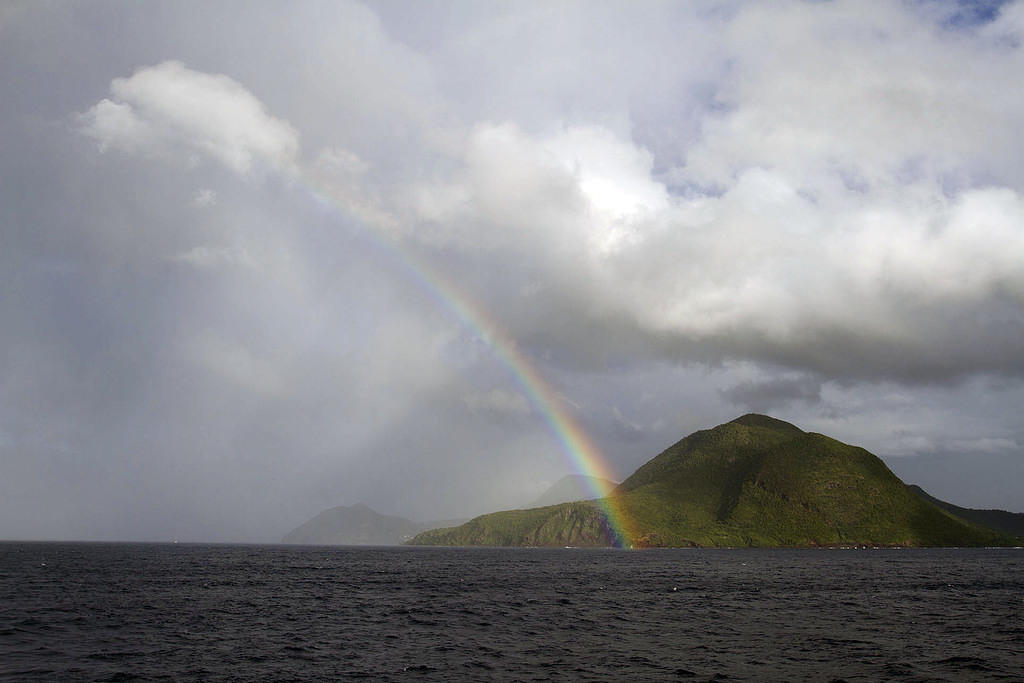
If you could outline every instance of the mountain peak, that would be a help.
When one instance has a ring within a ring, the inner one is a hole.
[[[737,424],[752,427],[759,427],[771,429],[778,431],[783,431],[799,433],[804,433],[801,429],[790,423],[765,415],[753,413],[749,413],[733,420],[728,424]]]
[[[616,488],[607,502],[581,501],[540,508],[494,513],[476,518],[461,527],[427,531],[411,542],[428,545],[624,545],[636,547],[669,546],[963,546],[996,545],[1017,542],[1005,534],[968,523],[918,496],[893,474],[879,458],[864,450],[765,415],[747,414],[724,425],[695,432],[647,462]],[[619,523],[609,517],[608,509],[613,509]]]

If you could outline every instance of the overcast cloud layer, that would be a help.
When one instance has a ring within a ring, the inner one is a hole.
[[[0,538],[158,539],[271,541],[326,507],[364,502],[383,512],[425,519],[463,516],[527,503],[571,468],[546,422],[490,348],[425,284],[423,264],[460,288],[530,358],[622,477],[682,436],[755,410],[872,449],[905,479],[959,505],[1024,509],[1024,98],[1024,3],[838,2],[576,3],[12,3],[0,15]]]

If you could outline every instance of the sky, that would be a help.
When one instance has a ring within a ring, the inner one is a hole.
[[[424,520],[463,517],[526,504],[577,467],[550,425],[552,407],[575,420],[619,480],[683,436],[751,412],[766,413],[873,451],[905,480],[959,505],[1024,511],[1024,94],[1024,2],[478,2],[5,1],[0,14],[0,539],[272,541],[327,507],[363,502],[384,513]],[[524,366],[536,374],[553,402],[545,407],[520,380]]]

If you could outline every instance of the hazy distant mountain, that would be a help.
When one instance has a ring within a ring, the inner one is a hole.
[[[606,499],[495,513],[478,517],[457,528],[432,530],[415,536],[411,543],[429,545],[556,546],[798,546],[866,545],[905,546],[960,546],[1001,545],[1016,542],[1008,536],[963,521],[913,493],[881,460],[867,451],[766,416],[750,414],[714,428],[689,435],[638,469]],[[608,514],[609,505],[626,524],[621,537]]]
[[[590,500],[601,496],[594,494],[594,491],[611,490],[618,484],[609,480],[581,475],[567,475],[556,482],[527,507],[533,508],[554,505],[561,503],[583,500]]]
[[[443,521],[419,522],[400,517],[381,514],[363,504],[328,509],[285,535],[281,542],[289,544],[328,545],[397,545],[407,542],[417,534],[428,529],[458,526],[464,523],[466,519]],[[614,487],[614,482],[577,475],[569,475],[555,483],[539,497],[532,507],[593,498],[593,482],[604,482]]]
[[[954,515],[970,522],[993,529],[1018,536],[1024,537],[1024,513],[1017,513],[995,509],[976,509],[964,508],[935,498],[916,485],[908,485],[909,489],[915,494]]]
[[[318,545],[396,545],[404,543],[423,530],[457,524],[463,520],[454,520],[450,522],[416,522],[400,517],[380,514],[363,504],[340,506],[325,511],[283,536],[282,543]]]

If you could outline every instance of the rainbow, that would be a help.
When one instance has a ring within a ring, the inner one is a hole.
[[[604,513],[613,537],[612,542],[619,547],[628,546],[631,536],[617,498],[609,487],[594,482],[598,480],[616,481],[617,477],[599,450],[579,423],[567,409],[558,393],[544,378],[533,363],[519,350],[515,340],[506,334],[498,323],[456,283],[399,243],[379,221],[380,216],[369,214],[342,198],[334,198],[329,190],[318,188],[314,178],[304,177],[306,190],[317,200],[362,219],[361,223],[372,228],[369,235],[379,246],[396,255],[421,286],[444,308],[491,349],[495,357],[509,373],[544,420],[556,438],[571,467],[576,473],[589,477],[591,492]]]

